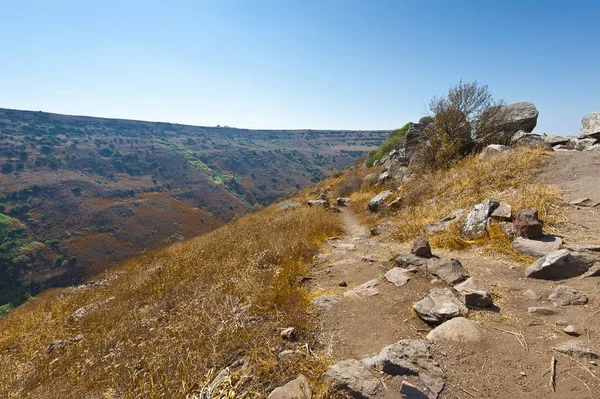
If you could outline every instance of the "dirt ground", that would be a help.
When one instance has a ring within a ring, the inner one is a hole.
[[[433,248],[434,255],[459,259],[471,276],[482,280],[491,288],[495,306],[485,310],[471,309],[467,318],[479,322],[484,339],[476,344],[436,344],[432,346],[434,357],[441,364],[446,376],[446,384],[440,398],[600,398],[600,368],[588,359],[563,355],[553,350],[554,345],[574,339],[600,352],[600,303],[598,296],[600,277],[554,281],[527,279],[524,274],[524,267],[507,257],[486,255],[478,249],[456,252]],[[341,300],[329,309],[320,312],[321,341],[333,360],[360,359],[377,353],[385,346],[406,338],[424,338],[432,328],[419,319],[412,309],[413,303],[424,297],[431,288],[444,286],[443,282],[421,272],[416,272],[405,286],[397,287],[382,277],[394,265],[392,260],[399,254],[411,252],[409,246],[395,242],[386,233],[374,238],[349,210],[345,209],[342,213],[346,234],[325,244],[322,255],[315,266],[312,288],[316,296],[326,294],[341,294],[367,281],[377,279],[379,293],[373,296],[347,297],[342,295]],[[583,196],[600,200],[600,152],[579,152],[575,153],[557,153],[545,167],[540,178],[558,185],[567,191],[566,201]],[[565,228],[565,241],[571,244],[600,244],[600,218],[598,209],[568,209],[570,223]],[[585,293],[589,299],[587,305],[556,307],[547,299],[554,288],[562,283]],[[400,398],[398,391],[402,378],[379,375],[386,388],[378,393],[378,398]],[[546,306],[556,309],[557,315],[543,316],[528,313],[528,306]],[[550,379],[551,360],[554,356],[557,360],[556,393],[552,391]],[[577,325],[585,332],[575,339],[562,331],[566,325]],[[541,299],[530,299],[522,294],[531,288]],[[348,286],[339,286],[343,280]]]

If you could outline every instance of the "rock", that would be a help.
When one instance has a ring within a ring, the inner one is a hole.
[[[423,143],[427,141],[427,136],[423,132],[423,126],[419,124],[412,124],[406,133],[405,136],[404,154],[406,158],[410,159],[411,163],[414,161],[412,159],[415,152],[419,147]]]
[[[487,200],[474,206],[467,216],[462,226],[461,233],[464,237],[472,239],[481,237],[487,231],[488,219],[496,208],[498,208],[500,204],[496,201],[492,200]]]
[[[530,289],[527,290],[523,292],[523,296],[524,296],[530,299],[537,300],[541,299],[541,296],[534,291]]]
[[[368,203],[368,209],[372,212],[377,212],[382,209],[381,208],[385,202],[386,199],[390,197],[393,193],[389,190],[388,190],[381,192],[371,199]]]
[[[569,138],[568,137],[564,137],[553,135],[547,135],[543,138],[546,143],[547,143],[552,146],[561,145],[567,144],[569,142]]]
[[[589,198],[585,197],[581,198],[578,198],[569,202],[569,204],[573,206],[584,207],[595,207],[599,205],[600,203]]]
[[[566,279],[581,275],[589,268],[586,265],[572,255],[568,250],[563,249],[552,252],[537,260],[525,270],[525,276],[532,278],[551,280]]]
[[[326,208],[327,213],[328,212],[335,213],[341,213],[341,209],[337,207],[330,207]]]
[[[383,172],[378,176],[377,185],[381,185],[390,179],[388,172],[386,171],[387,172]]]
[[[328,201],[320,199],[316,200],[311,200],[307,201],[308,206],[311,207],[322,207],[326,209],[330,207],[330,205]]]
[[[410,279],[409,272],[403,269],[398,267],[394,267],[386,272],[384,276],[386,280],[398,287],[400,287],[408,283]]]
[[[402,205],[404,198],[404,196],[400,196],[396,198],[388,204],[387,203],[387,208],[390,210],[399,210]]]
[[[475,322],[462,317],[457,317],[443,323],[434,329],[427,335],[427,339],[435,343],[438,343],[442,341],[449,341],[465,343],[482,341],[483,337],[478,323]]]
[[[343,280],[339,282],[338,285],[338,286],[343,287],[347,287],[347,282]]]
[[[359,361],[354,359],[349,359],[337,363],[329,368],[324,374],[324,378],[331,382],[335,389],[347,392],[354,398],[365,399],[374,398],[380,387],[378,379],[374,377],[368,367]]]
[[[567,334],[576,337],[582,335],[583,332],[582,332],[581,328],[571,325],[569,325],[565,327],[563,331]]]
[[[320,195],[317,199],[328,201],[329,199],[329,197],[327,191],[325,191],[320,194]]]
[[[341,207],[347,206],[347,204],[351,202],[350,198],[342,197],[338,197],[336,201],[337,205]]]
[[[301,374],[295,379],[280,387],[274,389],[271,393],[266,399],[312,399],[312,392],[308,382],[306,378]]]
[[[362,296],[368,297],[378,295],[379,291],[377,287],[379,284],[379,279],[373,279],[362,284],[350,291],[345,292],[343,295],[347,297],[352,297],[357,295]]]
[[[79,334],[69,337],[69,341],[72,342],[78,342],[84,339],[85,337],[85,335],[83,334]]]
[[[500,226],[502,230],[510,240],[515,238],[517,234],[512,222],[500,222]]]
[[[501,204],[492,212],[491,217],[494,219],[504,221],[513,219],[512,218],[512,207],[509,205],[505,204]]]
[[[305,353],[299,350],[284,350],[279,353],[278,356],[281,359],[286,359],[304,356],[306,354]]]
[[[458,209],[445,216],[444,218],[437,222],[431,223],[424,226],[424,230],[428,235],[432,235],[441,233],[447,231],[450,226],[455,223],[466,213],[467,209]]]
[[[383,233],[391,231],[394,227],[393,223],[389,221],[388,221],[381,224],[370,229],[370,231],[371,235],[375,236]]]
[[[582,138],[572,138],[569,140],[568,147],[572,149],[581,151],[592,150],[593,148],[597,143],[597,139],[593,138],[584,137]]]
[[[529,133],[533,131],[537,123],[537,120],[539,113],[534,104],[530,102],[520,102],[503,106],[501,110],[501,121],[498,122],[501,129],[507,132],[516,132],[520,130]]]
[[[65,340],[56,340],[51,342],[48,346],[46,350],[47,353],[51,353],[59,350],[64,348],[69,343]]]
[[[600,276],[600,262],[599,262],[597,263],[596,263],[585,273],[580,277],[581,279],[589,277],[593,277]]]
[[[418,339],[404,339],[392,344],[384,347],[377,355],[363,359],[362,363],[371,368],[374,368],[386,374],[395,376],[400,375],[419,375],[422,369],[435,376],[442,376],[443,372],[438,362],[433,359],[428,341]]]
[[[293,327],[288,327],[281,331],[280,334],[281,338],[291,341],[295,339],[296,335],[296,329]]]
[[[600,112],[596,112],[585,115],[582,119],[582,123],[581,130],[582,135],[593,138],[600,139]]]
[[[400,254],[395,260],[396,265],[401,268],[405,268],[418,267],[423,266],[427,264],[427,259],[421,258],[413,254]]]
[[[548,299],[556,306],[581,305],[586,304],[588,300],[587,296],[572,288],[564,285],[559,285],[550,295]]]
[[[348,250],[352,250],[356,249],[356,245],[355,244],[345,243],[335,243],[331,245],[334,248]]]
[[[379,175],[375,173],[371,173],[366,175],[363,181],[366,185],[371,186],[375,185],[377,183]]]
[[[528,309],[528,313],[543,315],[553,315],[557,313],[554,309],[546,307],[529,307]]]
[[[455,286],[454,288],[458,293],[460,298],[462,298],[465,304],[470,307],[485,307],[493,305],[493,300],[488,287],[480,280],[472,278],[468,278],[467,280]]]
[[[534,240],[521,237],[517,237],[512,243],[512,248],[522,254],[537,257],[541,257],[558,250],[563,242],[561,238],[549,235],[544,235],[538,239]]]
[[[429,258],[432,256],[431,248],[429,243],[426,238],[420,237],[414,241],[413,246],[411,252],[413,254],[420,257]]]
[[[446,320],[461,316],[468,314],[468,309],[464,304],[457,296],[456,291],[449,288],[439,288],[435,289],[431,289],[427,296],[414,304],[413,308],[420,318],[429,323],[439,324]]]
[[[538,213],[536,210],[528,209],[523,209],[518,211],[513,221],[513,226],[519,236],[531,239],[536,239],[542,237],[543,222],[538,218]]]
[[[560,144],[553,147],[554,151],[560,152],[569,151],[577,151],[568,145],[564,145]]]
[[[434,377],[427,375],[429,374],[420,373],[419,378],[421,382],[433,395],[429,395],[430,399],[437,399],[439,396],[445,385],[445,381],[441,378]]]
[[[430,259],[427,264],[427,272],[443,280],[448,284],[453,285],[463,281],[469,277],[468,273],[457,259],[447,258],[449,259]]]
[[[406,381],[402,381],[400,389],[400,393],[403,399],[430,399],[428,394],[427,394],[417,386],[413,385]]]
[[[576,340],[570,340],[560,344],[553,348],[555,351],[572,356],[594,358],[599,358],[598,354],[592,349],[582,345],[584,344]]]
[[[578,252],[600,252],[600,245],[586,244],[567,244],[563,245],[563,249],[568,249],[569,251]]]
[[[322,311],[331,309],[334,305],[340,301],[340,299],[339,295],[324,295],[316,297],[311,301],[311,302],[313,306]]]
[[[600,254],[593,251],[583,250],[585,251],[571,251],[571,255],[580,263],[581,263],[586,272],[590,268],[596,263],[600,261]]]
[[[510,150],[509,147],[503,145],[495,144],[491,144],[493,145],[489,145],[482,150],[479,156],[479,160],[482,161],[486,161],[502,153],[506,152]]]
[[[545,150],[553,151],[552,146],[545,142],[542,136],[535,134],[525,132],[521,130],[516,133],[511,139],[512,144],[518,146],[541,147],[547,149]]]

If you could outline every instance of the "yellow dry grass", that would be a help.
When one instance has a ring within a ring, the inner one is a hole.
[[[201,397],[208,383],[217,372],[237,359],[248,359],[244,371],[223,382],[221,393],[210,397],[262,397],[275,387],[302,373],[313,383],[317,397],[326,396],[326,389],[318,379],[326,366],[322,358],[308,353],[306,348],[315,349],[315,340],[311,334],[313,319],[309,312],[310,293],[297,281],[305,272],[305,264],[312,258],[324,238],[339,233],[340,217],[320,209],[301,208],[285,211],[273,206],[243,218],[206,235],[130,260],[108,272],[109,283],[97,287],[57,289],[47,291],[0,320],[0,398],[186,398]],[[67,340],[79,334],[85,335],[81,341],[68,343],[64,348],[47,353],[48,344],[56,340]],[[292,343],[280,339],[279,330],[293,325],[299,332],[298,342]],[[278,353],[286,349],[299,349],[306,354],[287,360],[278,359]],[[69,318],[76,310],[93,304],[80,321]]]

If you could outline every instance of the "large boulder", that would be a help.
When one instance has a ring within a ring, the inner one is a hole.
[[[453,285],[461,282],[468,278],[469,274],[462,265],[459,260],[450,258],[442,259],[434,259],[429,260],[427,263],[427,272],[432,275],[436,276],[444,281],[448,284]]]
[[[517,235],[531,239],[537,239],[542,237],[543,233],[543,222],[539,219],[537,211],[532,209],[523,209],[518,211],[513,221],[513,226],[517,234]]]
[[[468,309],[458,296],[455,290],[448,288],[431,289],[427,296],[413,304],[413,308],[419,317],[426,322],[435,324],[439,324],[450,319],[468,314]]]
[[[297,378],[280,387],[274,389],[268,397],[267,399],[312,399],[312,392],[308,382],[304,375],[299,375]]]
[[[537,124],[537,120],[539,113],[535,105],[529,102],[521,102],[502,106],[500,112],[500,121],[499,123],[501,130],[514,133],[521,130],[527,133],[532,132]]]
[[[487,200],[474,206],[466,217],[461,230],[461,234],[465,237],[471,239],[478,238],[485,234],[488,224],[489,219],[494,210],[500,206],[499,202],[492,200]]]
[[[445,322],[428,333],[427,339],[435,343],[446,341],[465,343],[481,341],[483,338],[479,324],[471,320],[461,317],[457,317]]]
[[[527,277],[540,279],[553,280],[566,279],[581,275],[587,271],[589,266],[575,257],[566,249],[556,251],[552,252],[537,260],[524,271]]]
[[[372,375],[370,369],[358,360],[352,359],[348,359],[337,363],[330,367],[324,374],[324,378],[330,381],[335,389],[346,392],[354,398],[363,399],[367,399],[374,398],[380,387],[380,381]]]
[[[581,133],[583,135],[597,139],[600,139],[600,112],[595,112],[584,116],[582,119]]]
[[[368,203],[368,207],[371,212],[378,212],[382,207],[385,202],[386,199],[390,197],[393,193],[389,190],[388,190],[381,192],[371,199]]]
[[[568,143],[569,141],[569,137],[565,137],[554,135],[546,135],[544,136],[543,137],[544,141],[553,147],[559,145],[564,145]]]

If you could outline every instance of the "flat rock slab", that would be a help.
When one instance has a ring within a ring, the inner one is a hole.
[[[424,371],[430,375],[438,377],[443,376],[443,372],[438,362],[434,360],[430,350],[430,345],[426,340],[416,339],[404,339],[392,344],[384,347],[377,355],[363,359],[362,363],[369,367],[390,375],[398,376],[419,375]]]
[[[435,343],[446,341],[457,342],[480,342],[483,338],[479,324],[463,317],[458,317],[447,321],[434,329],[427,335],[427,339]]]
[[[553,309],[548,307],[529,307],[528,309],[528,313],[542,315],[548,316],[549,315],[553,315],[557,314],[556,310]]]
[[[335,389],[346,392],[354,398],[363,399],[367,399],[374,398],[380,388],[380,381],[372,375],[370,369],[358,360],[352,359],[348,359],[337,363],[329,368],[324,374],[324,378],[330,381]]]
[[[280,387],[274,389],[268,397],[267,399],[312,399],[312,392],[309,384],[307,380],[303,375],[299,375],[297,378]]]
[[[586,197],[582,197],[584,198],[578,198],[573,200],[569,202],[570,205],[578,207],[587,207],[591,208],[600,205],[600,202],[598,202]]]
[[[548,299],[556,306],[582,305],[586,304],[588,300],[587,296],[572,288],[564,285],[560,285],[549,295]]]
[[[313,306],[322,311],[326,310],[330,310],[334,305],[338,303],[341,299],[339,295],[335,295],[325,295],[319,296],[314,298],[311,302]]]
[[[524,296],[530,299],[537,300],[541,299],[541,295],[538,294],[534,291],[530,289],[527,290],[523,292],[523,296]]]
[[[559,250],[563,242],[561,238],[550,235],[545,235],[538,239],[530,239],[522,237],[517,237],[512,243],[512,248],[522,254],[537,257],[542,257],[552,252]]]
[[[427,263],[427,272],[443,280],[448,284],[453,285],[463,281],[469,277],[468,273],[457,259],[447,258],[449,259],[430,259]]]
[[[393,284],[397,287],[400,287],[408,283],[410,279],[410,272],[404,269],[398,267],[394,267],[386,272],[384,276],[386,280]]]
[[[429,395],[417,386],[413,385],[406,381],[402,381],[400,391],[400,395],[401,393],[403,399],[430,399]]]
[[[398,267],[405,268],[417,267],[426,265],[429,259],[422,258],[417,256],[413,254],[402,254],[395,258],[395,262]]]
[[[343,295],[346,297],[364,296],[367,297],[378,295],[379,293],[378,287],[379,283],[379,279],[373,279],[362,284],[354,288],[353,290],[345,292]]]
[[[566,279],[581,275],[587,271],[588,267],[579,259],[573,256],[570,251],[564,249],[552,252],[534,262],[534,263],[525,270],[526,277],[541,279],[553,280]]]
[[[333,248],[349,250],[353,250],[357,247],[356,246],[355,244],[343,243],[334,243],[331,245]]]
[[[585,273],[579,278],[582,278],[593,277],[600,276],[600,262],[596,263]]]
[[[581,342],[577,340],[569,340],[558,345],[552,348],[558,352],[572,356],[579,357],[598,358],[599,356],[595,350],[586,346]]]
[[[413,308],[422,320],[430,323],[439,324],[450,319],[468,314],[468,308],[458,296],[455,290],[448,288],[431,289],[427,296],[414,304]]]

